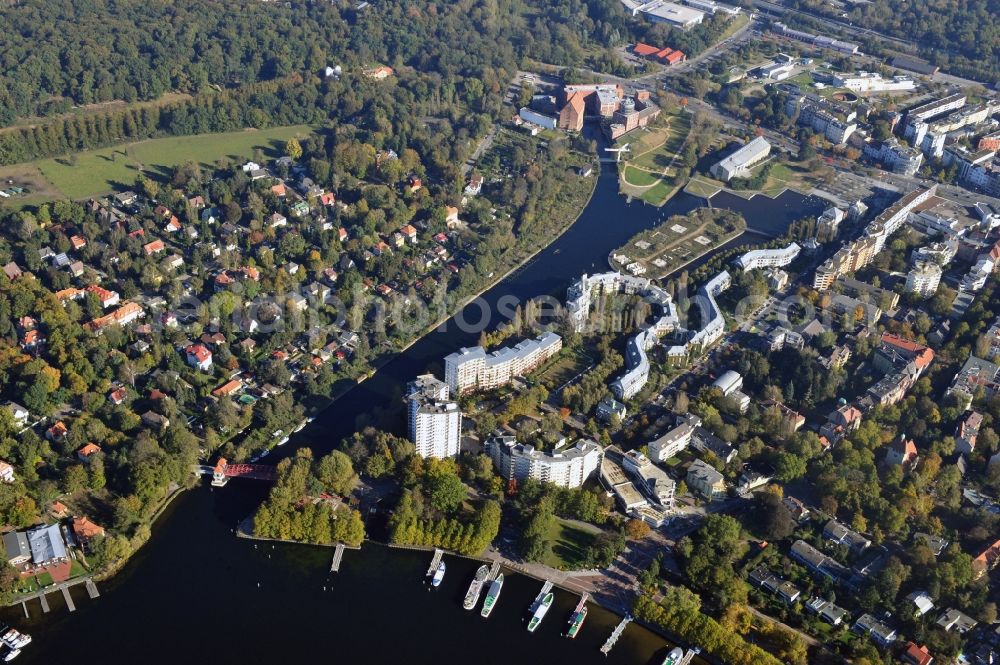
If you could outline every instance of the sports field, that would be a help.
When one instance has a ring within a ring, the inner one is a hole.
[[[53,194],[75,199],[81,199],[106,193],[115,189],[132,187],[140,171],[154,179],[165,179],[174,167],[191,161],[209,165],[221,160],[240,160],[250,158],[258,147],[271,157],[278,156],[288,138],[307,136],[313,129],[307,125],[296,125],[260,130],[248,130],[225,133],[162,138],[78,153],[74,155],[42,160],[21,166],[26,173],[36,168],[49,184]],[[12,166],[7,171],[15,171],[20,167]]]

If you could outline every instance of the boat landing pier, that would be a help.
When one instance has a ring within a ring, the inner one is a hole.
[[[441,549],[437,548],[434,550],[434,554],[427,572],[427,576],[432,576],[440,564],[443,557],[444,551]]]
[[[692,660],[694,656],[700,653],[700,648],[694,648],[687,651],[677,665],[689,665]]]
[[[577,605],[574,610],[574,614],[581,612],[584,608],[590,599],[590,595],[588,592],[584,592],[580,599],[579,603]]]
[[[492,565],[486,580],[490,582],[496,579],[497,576],[500,572],[501,565],[499,561],[494,561]]]
[[[63,597],[70,612],[75,612],[76,608],[67,586],[62,586],[61,589]]]
[[[67,609],[71,612],[76,612],[76,606],[70,592],[70,588],[77,585],[84,585],[90,599],[96,599],[100,595],[96,585],[89,576],[74,579],[41,589],[20,598],[20,603],[26,619],[31,617],[27,602],[38,598],[43,614],[48,614],[51,610],[47,594],[51,593],[62,594]]]
[[[551,591],[554,585],[552,581],[545,581],[542,588],[536,597],[531,606],[531,611],[533,612],[541,605],[542,601],[546,595]]]
[[[335,549],[334,555],[331,563],[330,572],[338,572],[341,564],[345,547],[344,543],[338,543]]]
[[[605,656],[609,653],[615,645],[627,626],[632,620],[632,616],[625,616],[614,630],[600,650]]]

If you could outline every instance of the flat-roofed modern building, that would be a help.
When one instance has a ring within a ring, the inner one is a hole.
[[[631,473],[639,487],[650,499],[662,509],[669,512],[673,511],[676,482],[640,452],[635,449],[624,454],[622,458],[622,466],[627,472]]]
[[[771,146],[764,137],[757,137],[740,148],[735,152],[712,166],[710,172],[717,179],[727,182],[736,177],[747,177],[750,173],[751,168],[765,159],[770,154]]]
[[[600,445],[590,439],[581,439],[569,447],[563,439],[552,452],[540,451],[529,445],[518,443],[514,436],[501,436],[491,438],[486,442],[485,447],[500,475],[506,479],[521,482],[529,478],[567,488],[578,488],[600,468],[603,451]]]
[[[685,4],[708,13],[713,14],[720,13],[732,16],[738,15],[741,11],[740,7],[727,5],[710,0],[684,0]]]
[[[855,54],[859,51],[859,46],[853,43],[835,39],[822,35],[817,35],[789,28],[788,26],[781,22],[773,21],[771,24],[771,31],[788,38],[793,39],[814,45],[821,48],[824,48],[847,54]]]
[[[641,13],[651,22],[665,23],[686,29],[696,26],[704,21],[704,12],[674,3],[661,0],[653,0],[638,7],[632,14]]]

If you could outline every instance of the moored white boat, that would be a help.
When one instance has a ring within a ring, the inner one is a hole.
[[[442,581],[446,571],[446,564],[442,561],[439,565],[434,574],[431,581],[431,586],[436,588],[440,585]]]

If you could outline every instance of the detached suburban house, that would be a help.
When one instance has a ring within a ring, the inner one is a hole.
[[[25,533],[12,531],[3,535],[3,543],[5,551],[5,558],[10,565],[15,567],[20,566],[31,560],[31,550]]]
[[[72,523],[72,531],[76,540],[80,546],[86,552],[89,548],[89,542],[96,537],[103,537],[105,534],[105,530],[92,522],[86,517],[74,517]]]
[[[76,451],[77,458],[82,462],[89,463],[91,457],[96,454],[101,453],[102,449],[97,445],[93,443],[87,443]]]
[[[30,412],[23,406],[14,402],[7,402],[5,406],[11,414],[15,422],[22,427],[26,425],[30,416]]]
[[[161,430],[169,427],[170,423],[169,419],[162,415],[150,410],[141,415],[141,420],[144,425],[153,429]]]
[[[192,344],[185,348],[186,360],[188,365],[202,371],[208,371],[212,366],[212,353],[202,344]]]
[[[45,565],[54,562],[67,560],[68,554],[58,523],[35,528],[28,531],[26,535],[31,552],[32,563],[36,566]]]

